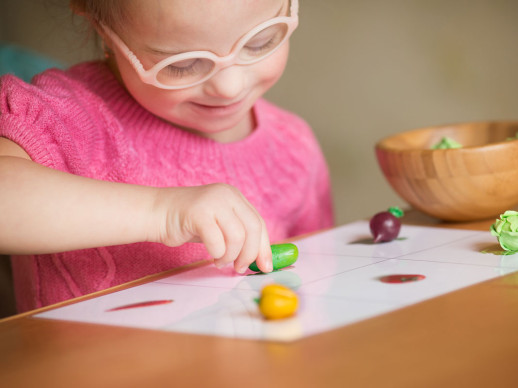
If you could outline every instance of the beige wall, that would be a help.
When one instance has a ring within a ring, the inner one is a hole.
[[[292,53],[287,70],[281,81],[268,95],[271,100],[300,114],[312,125],[320,141],[331,168],[338,224],[370,215],[389,206],[403,204],[384,180],[377,166],[373,150],[376,141],[390,134],[418,127],[460,121],[494,119],[515,119],[518,115],[518,0],[301,0],[300,25],[292,40]],[[92,56],[92,50],[71,25],[65,0],[0,0],[0,39],[21,43],[69,63]]]

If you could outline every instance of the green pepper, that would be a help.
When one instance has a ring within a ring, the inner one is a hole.
[[[291,243],[286,243],[284,244],[275,244],[271,245],[272,255],[272,262],[274,271],[288,266],[294,264],[298,257],[298,250],[297,246]],[[249,265],[249,269],[255,272],[261,272],[257,265],[255,261]]]

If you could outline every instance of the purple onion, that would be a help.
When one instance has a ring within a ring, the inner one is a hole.
[[[400,220],[396,217],[389,211],[385,211],[376,214],[371,218],[369,226],[374,239],[374,243],[383,242],[388,242],[393,240],[398,237],[401,225]]]

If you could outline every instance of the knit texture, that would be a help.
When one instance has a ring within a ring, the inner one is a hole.
[[[317,141],[308,125],[294,114],[285,111],[264,100],[259,100],[254,107],[257,126],[247,138],[233,143],[219,143],[182,130],[156,117],[140,106],[121,86],[102,62],[86,62],[65,71],[53,69],[36,76],[30,85],[11,75],[0,78],[0,135],[20,144],[35,162],[61,171],[102,180],[153,186],[188,186],[222,182],[236,186],[264,218],[271,242],[332,226],[333,220],[328,169]],[[104,247],[46,255],[18,256],[12,259],[18,309],[24,311],[103,289],[145,276],[208,258],[208,254],[202,244],[187,244],[174,248],[152,243],[136,243],[127,245]]]

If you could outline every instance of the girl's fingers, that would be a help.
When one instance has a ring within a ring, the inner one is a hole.
[[[259,268],[262,272],[270,272],[273,270],[272,259],[272,252],[269,239],[267,234],[266,227],[264,227],[264,231],[261,236],[261,239],[259,251],[256,261]]]
[[[199,233],[198,233],[202,243],[204,244],[209,254],[215,259],[221,258],[225,255],[226,249],[226,243],[225,238],[218,224],[215,219],[205,220],[205,222],[199,226]]]
[[[272,271],[271,252],[265,222],[254,207],[247,200],[240,191],[233,187],[225,184],[213,184],[211,185],[190,188],[186,196],[187,190],[179,191],[183,195],[176,199],[175,206],[186,209],[178,218],[182,221],[178,224],[177,219],[173,217],[173,226],[169,232],[173,236],[183,234],[184,239],[178,238],[179,244],[188,241],[201,241],[205,246],[208,252],[212,256],[217,268],[233,262],[236,272],[243,273],[252,262],[256,260],[258,265],[263,272],[268,272]],[[183,207],[179,205],[182,201],[186,204]],[[179,232],[175,233],[177,228]]]
[[[220,267],[236,260],[241,251],[246,238],[246,232],[242,222],[235,214],[232,210],[228,212],[224,212],[217,220],[217,223],[223,236],[225,244],[225,250],[224,254],[220,256],[219,260],[217,260],[216,265]]]
[[[244,273],[251,262],[252,263],[258,257],[263,234],[266,232],[264,225],[264,221],[259,217],[257,213],[250,208],[249,208],[242,211],[239,217],[243,224],[246,232],[245,240],[241,250],[233,265],[237,273]]]

